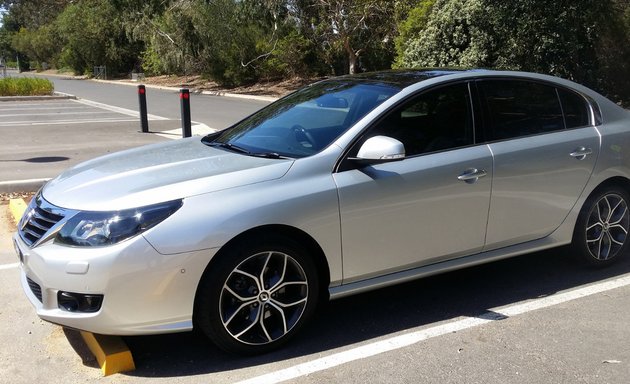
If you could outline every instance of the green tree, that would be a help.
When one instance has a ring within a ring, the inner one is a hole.
[[[130,71],[136,63],[139,50],[139,46],[129,41],[118,15],[117,10],[109,0],[80,0],[66,7],[56,20],[56,24],[63,46],[60,57],[61,64],[73,68],[76,73],[90,72],[93,66],[106,65],[110,74],[123,73]]]
[[[59,38],[54,24],[50,24],[39,27],[35,30],[30,30],[26,28],[21,28],[18,33],[12,34],[12,48],[30,58],[32,64],[34,63],[39,69],[46,63],[55,67],[61,47],[59,43]]]
[[[0,0],[0,8],[4,8],[14,24],[11,30],[16,32],[21,28],[27,28],[31,30],[35,30],[40,27],[52,23],[55,19],[63,10],[67,5],[73,2],[73,0]]]
[[[630,45],[627,22],[628,0],[560,0],[552,2],[541,0],[521,0],[513,2],[498,0],[436,0],[428,14],[425,27],[418,31],[412,31],[412,36],[398,53],[396,65],[413,66],[439,66],[484,67],[530,71],[551,74],[571,79],[609,94],[627,94],[619,84],[619,79],[628,79],[628,52]]]
[[[401,66],[420,67],[453,67],[490,66],[494,65],[496,49],[494,34],[496,14],[489,13],[484,0],[437,0],[433,5],[426,21],[426,26],[420,30],[404,44],[402,54],[396,59]],[[415,12],[410,16],[416,16]]]
[[[608,0],[560,0],[552,2],[540,0],[523,0],[508,3],[497,0],[487,0],[489,4],[498,14],[495,33],[500,42],[500,49],[496,64],[499,67],[512,68],[538,72],[549,73],[583,82],[593,82],[597,68],[596,46],[612,9],[612,2]]]
[[[340,53],[344,55],[347,62],[346,73],[354,73],[358,71],[359,60],[368,50],[381,49],[385,53],[389,48],[387,44],[393,41],[395,29],[394,17],[395,13],[395,2],[384,0],[304,0],[295,2],[295,8],[301,11],[299,19],[306,29],[313,30],[306,35],[311,37],[324,52],[324,57],[330,66],[334,68],[334,62]]]
[[[396,60],[394,64],[395,67],[404,67],[405,52],[409,47],[409,43],[426,28],[432,8],[436,0],[420,0],[419,3],[412,7],[403,4],[398,6],[402,9],[398,12],[403,15],[399,15],[400,20],[397,20],[398,26],[398,34],[395,39]]]
[[[630,108],[630,0],[615,0],[610,11],[606,15],[607,22],[601,24],[600,38],[595,48],[597,57],[598,72],[597,73],[597,83],[599,88],[610,96],[613,100],[619,100],[626,108]]]
[[[0,28],[0,57],[8,61],[14,61],[16,56],[16,52],[12,46],[12,33],[8,31],[1,27]]]

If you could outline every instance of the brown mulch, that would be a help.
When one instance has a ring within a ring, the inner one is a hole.
[[[164,86],[180,88],[187,88],[194,92],[209,91],[264,96],[281,97],[306,85],[319,80],[319,78],[308,78],[310,79],[294,78],[285,80],[271,81],[263,81],[258,83],[230,88],[223,87],[213,81],[208,80],[199,75],[180,76],[174,75],[163,75],[146,77],[141,81],[143,84]],[[126,82],[132,80],[122,80]]]
[[[36,193],[32,192],[14,192],[12,193],[0,193],[0,204],[8,204],[9,200],[14,199],[22,198],[26,200],[27,201]]]
[[[117,81],[140,84],[164,86],[178,88],[187,88],[194,92],[209,91],[227,93],[279,97],[283,96],[300,88],[308,84],[324,79],[324,77],[304,78],[297,77],[283,80],[277,80],[261,81],[257,83],[230,88],[222,86],[215,82],[207,79],[200,75],[189,75],[185,76],[175,75],[161,75],[159,76],[148,76],[140,81],[133,81],[129,78],[123,79],[112,79]],[[85,79],[87,76],[75,76],[70,73],[62,73],[53,69],[33,73],[61,76],[65,76],[77,79]]]

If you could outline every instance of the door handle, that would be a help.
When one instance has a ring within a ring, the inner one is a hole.
[[[472,169],[468,169],[458,176],[458,180],[463,181],[469,184],[475,183],[478,179],[487,175],[487,173],[485,170],[481,170],[474,168],[470,168]]]
[[[581,147],[574,150],[571,154],[570,152],[570,156],[575,158],[578,160],[583,160],[589,155],[593,153],[591,148]]]

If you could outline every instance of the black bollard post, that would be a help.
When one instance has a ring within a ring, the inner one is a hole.
[[[140,114],[141,128],[141,132],[145,133],[149,132],[148,123],[147,111],[146,94],[146,90],[144,85],[138,85],[139,110]]]
[[[180,104],[182,131],[182,137],[184,138],[192,136],[191,125],[190,99],[189,89],[180,89]]]

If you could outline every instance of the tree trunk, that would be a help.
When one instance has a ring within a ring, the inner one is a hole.
[[[350,74],[354,74],[356,73],[357,57],[354,53],[353,51],[351,54],[350,52],[348,56],[349,62],[349,72]]]
[[[358,56],[355,51],[354,51],[350,45],[349,38],[346,38],[344,42],[344,47],[348,57],[349,65],[349,74],[355,74],[357,69]]]

